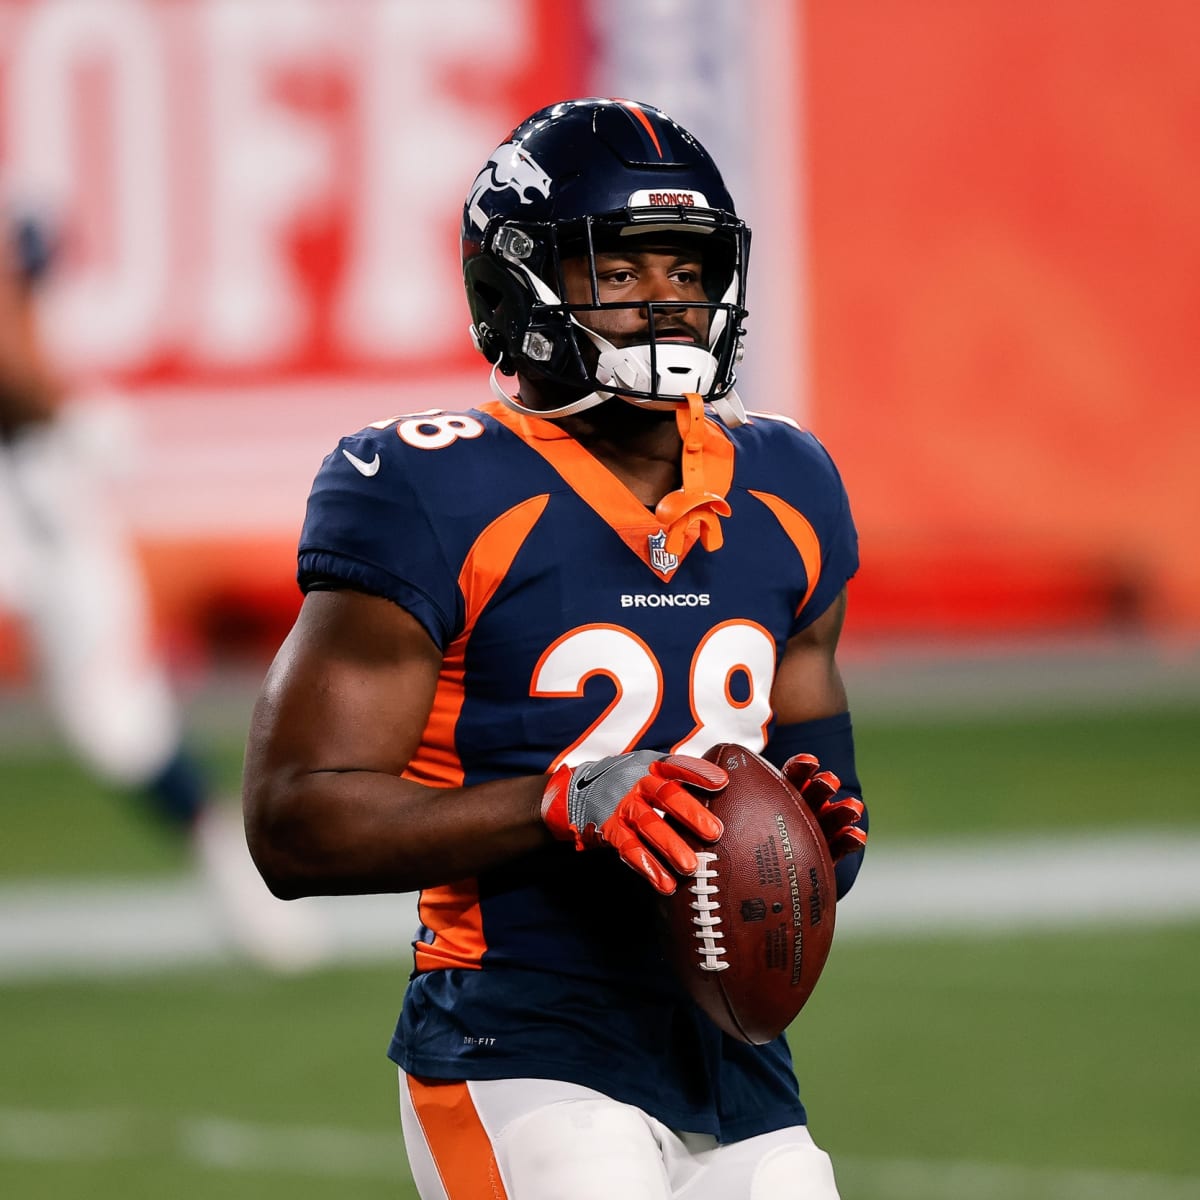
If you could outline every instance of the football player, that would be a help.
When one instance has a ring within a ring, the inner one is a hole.
[[[18,617],[53,716],[72,750],[101,780],[136,795],[163,826],[189,841],[232,945],[268,967],[289,969],[313,965],[324,953],[322,934],[307,915],[288,908],[270,895],[251,864],[236,811],[214,802],[206,776],[183,743],[180,715],[163,663],[152,640],[144,582],[132,542],[108,493],[102,462],[114,449],[92,416],[101,406],[77,401],[47,359],[39,333],[35,294],[51,265],[53,245],[45,222],[13,215],[0,225],[0,603]]]
[[[815,757],[841,781],[820,809],[843,895],[856,876],[866,839],[847,702],[835,654],[858,549],[846,493],[826,450],[791,420],[746,412],[733,386],[744,331],[748,233],[709,154],[687,131],[649,104],[590,98],[559,103],[531,115],[496,149],[468,192],[462,223],[463,269],[475,343],[492,365],[493,398],[466,412],[428,411],[388,418],[342,440],[317,473],[298,550],[302,611],[265,681],[250,731],[243,792],[252,852],[277,895],[421,890],[413,971],[389,1053],[400,1068],[402,1118],[412,1171],[424,1200],[690,1197],[694,1200],[827,1200],[838,1195],[829,1159],[810,1138],[785,1039],[754,1047],[723,1035],[686,996],[656,945],[656,899],[697,868],[693,847],[723,832],[700,798],[728,781],[702,754],[717,742],[740,742],[806,780]]]

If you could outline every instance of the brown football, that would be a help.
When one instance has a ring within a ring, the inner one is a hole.
[[[818,981],[831,947],[835,920],[835,875],[828,848],[810,809],[778,769],[757,754],[736,744],[716,744],[703,757],[726,769],[730,782],[721,793],[704,799],[724,824],[724,835],[713,845],[685,834],[700,863],[694,876],[681,879],[675,893],[660,900],[668,956],[693,999],[714,1023],[736,1039],[753,1044],[766,1043],[780,1034],[802,1009]]]

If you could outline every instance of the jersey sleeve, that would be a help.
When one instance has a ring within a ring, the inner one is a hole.
[[[839,472],[830,455],[817,439],[809,435],[817,457],[814,467],[820,486],[811,512],[821,551],[821,567],[819,579],[811,595],[798,613],[793,632],[798,632],[812,623],[826,611],[857,571],[859,564],[858,537],[846,489]]]
[[[305,593],[319,586],[340,585],[391,600],[414,615],[437,645],[444,650],[455,635],[460,618],[461,604],[453,547],[447,544],[442,528],[432,522],[418,469],[421,462],[406,454],[399,439],[368,430],[343,438],[318,471],[310,493],[298,551],[298,582]]]

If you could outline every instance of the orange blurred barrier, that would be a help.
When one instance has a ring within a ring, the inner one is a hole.
[[[844,469],[865,545],[861,609],[885,592],[933,630],[988,620],[1001,627],[1107,619],[1200,629],[1200,558],[1192,547],[1200,506],[1200,344],[1196,282],[1200,277],[1200,105],[1196,104],[1200,6],[1185,0],[1131,6],[1122,0],[1061,0],[1045,5],[976,0],[968,4],[849,5],[819,1],[808,5],[804,52],[807,68],[814,381],[811,421]],[[970,570],[941,548],[965,547]]]

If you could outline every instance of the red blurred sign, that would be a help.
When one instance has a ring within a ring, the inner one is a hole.
[[[151,452],[139,457],[132,487],[140,534],[176,554],[168,582],[228,566],[230,538],[258,538],[281,549],[272,577],[284,579],[311,474],[339,433],[396,412],[468,406],[486,395],[486,368],[468,342],[456,238],[463,197],[489,152],[529,111],[573,93],[634,94],[679,114],[736,166],[738,201],[756,229],[745,394],[752,406],[794,411],[829,444],[849,484],[864,548],[853,627],[908,632],[1159,622],[1200,625],[1200,559],[1191,551],[1200,499],[1196,282],[1200,272],[1195,47],[1200,39],[1200,8],[1186,0],[1132,8],[1121,0],[1058,0],[1052,5],[915,0],[899,5],[661,0],[652,5],[501,0],[0,0],[0,174],[10,206],[28,203],[66,230],[63,255],[45,296],[46,334],[61,363],[136,395]],[[203,567],[195,542],[218,546]]]
[[[127,466],[122,491],[142,548],[158,614],[175,633],[220,625],[219,613],[269,612],[271,632],[295,604],[294,545],[309,486],[322,457],[342,433],[396,412],[469,406],[487,395],[486,365],[469,343],[457,234],[465,194],[493,148],[531,111],[581,90],[582,6],[550,0],[352,0],[0,0],[0,210],[32,214],[61,233],[58,259],[42,291],[42,327],[47,347],[97,415],[110,411],[91,391],[123,398],[101,452]],[[0,669],[7,638],[0,612]]]
[[[316,0],[126,0],[120,3],[30,2],[0,8],[4,143],[0,167],[9,198],[63,224],[65,251],[47,301],[47,333],[60,357],[78,370],[130,382],[266,382],[301,376],[446,371],[471,360],[458,267],[457,228],[465,189],[493,146],[526,113],[573,90],[576,7],[547,0],[449,0],[435,5],[368,0],[345,4]]]

